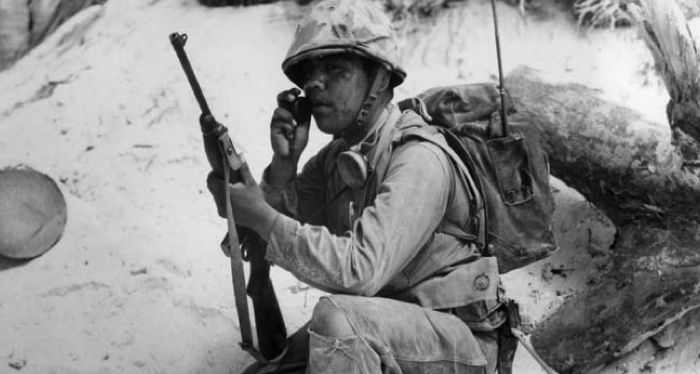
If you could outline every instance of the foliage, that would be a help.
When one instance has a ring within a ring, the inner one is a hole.
[[[559,6],[571,12],[580,27],[626,27],[632,25],[632,17],[628,8],[630,4],[638,4],[639,0],[496,0],[519,8],[522,13],[537,12],[548,5]],[[473,1],[492,1],[490,0],[373,0],[383,4],[388,12],[393,16],[394,20],[402,20],[429,17],[435,16],[441,9],[449,8],[451,3]],[[229,5],[238,6],[244,6],[274,2],[279,0],[198,0],[201,4],[212,7]],[[700,15],[700,4],[695,0],[674,0],[679,3],[687,17]],[[295,0],[298,4],[303,5],[321,0]]]
[[[628,9],[628,5],[637,1],[633,0],[575,0],[570,2],[573,13],[578,22],[579,26],[604,27],[622,27],[632,25],[632,19]]]
[[[639,2],[636,0],[497,0],[519,8],[522,13],[536,12],[548,6],[560,7],[570,12],[578,22],[579,27],[626,27],[632,24],[631,15],[628,11],[628,5]],[[432,17],[443,8],[448,8],[450,4],[460,0],[379,0],[383,2],[388,10],[393,14],[395,19],[402,19],[416,17]],[[475,1],[473,0],[461,0],[462,1]],[[480,1],[491,1],[489,0],[476,0]]]

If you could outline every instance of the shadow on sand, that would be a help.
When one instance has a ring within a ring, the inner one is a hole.
[[[24,265],[31,261],[31,259],[16,259],[5,257],[1,255],[0,256],[0,271],[16,267],[19,267]]]

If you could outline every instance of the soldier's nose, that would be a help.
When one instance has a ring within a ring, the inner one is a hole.
[[[321,81],[317,79],[312,79],[307,82],[304,86],[304,90],[307,96],[309,95],[309,91],[314,90],[312,89],[322,90],[325,88],[325,84]]]

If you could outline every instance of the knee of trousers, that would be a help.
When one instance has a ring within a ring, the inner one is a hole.
[[[330,299],[332,298],[327,296],[321,298],[314,308],[309,327],[310,330],[319,335],[337,338],[346,338],[356,335],[349,321],[347,314]]]

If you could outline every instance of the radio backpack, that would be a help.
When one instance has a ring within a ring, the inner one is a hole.
[[[404,100],[398,104],[401,110],[414,110],[445,137],[449,146],[459,157],[468,169],[484,207],[477,216],[477,224],[463,229],[473,236],[485,255],[496,255],[501,274],[516,269],[548,256],[557,249],[551,226],[554,202],[549,183],[549,166],[547,157],[540,144],[539,132],[526,116],[516,112],[511,99],[506,95],[506,106],[508,113],[508,128],[505,137],[497,111],[500,107],[499,90],[493,84],[470,84],[455,86],[434,88],[424,92],[414,98]],[[408,128],[402,137],[421,136],[421,130]]]

